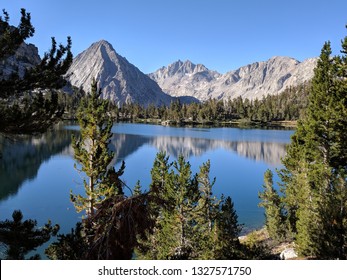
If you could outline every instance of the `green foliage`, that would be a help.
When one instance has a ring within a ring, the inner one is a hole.
[[[6,220],[0,222],[0,240],[1,250],[5,256],[6,259],[21,260],[25,258],[25,255],[34,250],[41,245],[47,242],[52,236],[56,235],[59,229],[59,225],[52,226],[50,221],[41,228],[37,228],[37,221],[31,219],[23,221],[23,213],[19,210],[15,210],[12,215],[12,220]],[[31,258],[40,259],[39,255],[36,255]]]
[[[124,192],[125,184],[120,180],[125,168],[124,161],[117,172],[111,165],[115,154],[109,150],[109,145],[112,135],[111,129],[113,124],[113,118],[107,113],[108,101],[101,99],[101,90],[97,90],[97,82],[93,81],[90,94],[81,102],[77,115],[81,133],[80,139],[73,138],[73,145],[75,157],[80,166],[80,170],[85,174],[84,184],[86,196],[70,194],[77,211],[85,210],[87,215],[83,218],[82,228],[78,228],[69,235],[61,236],[58,242],[49,248],[48,252],[51,258],[80,257],[86,259],[130,259],[137,242],[136,235],[142,236],[147,229],[151,227],[151,216],[149,212],[150,198],[147,193],[141,194],[139,182],[135,188],[135,195],[127,197]],[[77,248],[77,255],[74,255],[74,248]]]
[[[243,119],[249,121],[263,123],[272,121],[297,120],[303,117],[308,101],[308,96],[309,84],[305,83],[296,87],[292,87],[285,89],[280,95],[271,95],[265,96],[261,99],[251,100],[240,97],[234,99],[230,99],[226,101],[213,99],[210,99],[202,103],[181,104],[178,100],[171,103],[170,106],[157,108],[153,105],[146,108],[142,107],[137,104],[124,104],[120,109],[116,108],[113,109],[119,119],[135,121],[139,119],[153,119],[168,120],[174,123],[209,123],[233,121]]]
[[[109,166],[114,157],[114,153],[110,152],[108,147],[112,135],[111,130],[114,121],[108,116],[106,112],[108,101],[100,98],[101,90],[97,90],[97,82],[93,81],[91,88],[91,93],[81,103],[77,115],[81,133],[81,138],[77,140],[74,136],[72,142],[74,150],[74,157],[81,166],[79,170],[83,172],[88,177],[84,181],[84,185],[86,197],[79,195],[75,195],[71,193],[71,198],[78,212],[85,210],[88,215],[93,216],[98,204],[109,197],[123,192],[121,183],[119,178],[123,173],[125,167],[124,163],[118,172]]]
[[[267,170],[264,175],[264,179],[263,192],[259,192],[259,198],[261,199],[261,203],[258,205],[265,209],[265,225],[268,232],[271,238],[278,241],[283,241],[285,237],[286,228],[285,227],[285,218],[283,214],[283,208],[282,204],[281,199],[277,192],[273,186],[273,174],[271,170]]]
[[[57,241],[53,242],[45,251],[45,253],[49,259],[56,260],[80,260],[85,258],[85,251],[87,247],[86,240],[83,232],[83,228],[81,223],[77,223],[76,228],[71,230],[71,233],[67,234],[57,234]]]
[[[0,99],[0,132],[15,134],[28,134],[45,132],[56,120],[60,118],[63,113],[63,109],[59,105],[57,101],[57,95],[55,92],[47,93],[44,98],[42,92],[40,92],[33,96],[25,95],[20,101],[15,101],[11,104]]]
[[[0,132],[11,133],[28,133],[43,132],[57,120],[61,117],[63,110],[58,104],[58,95],[57,90],[65,86],[66,82],[63,76],[72,63],[71,40],[68,36],[66,47],[61,44],[57,47],[56,41],[52,37],[52,46],[49,52],[45,54],[41,62],[31,68],[26,70],[24,77],[20,77],[18,70],[14,72],[8,77],[0,77]],[[9,16],[7,12],[3,11],[4,17],[0,17],[0,59],[6,61],[7,58],[14,54],[20,46],[27,38],[32,37],[34,33],[34,29],[31,23],[31,16],[23,8],[20,13],[22,14],[20,23],[18,27],[14,27],[9,24]],[[41,97],[45,94],[45,98]]]
[[[151,173],[152,177],[151,190],[156,196],[161,198],[160,204],[156,203],[151,204],[154,225],[145,235],[139,238],[136,252],[136,256],[141,259],[220,259],[235,258],[240,255],[238,238],[241,228],[237,221],[237,217],[231,199],[227,198],[223,203],[213,196],[212,190],[215,180],[211,181],[209,177],[210,167],[209,161],[202,165],[198,174],[192,175],[190,164],[181,156],[172,163],[168,163],[169,157],[162,152],[157,154]]]
[[[4,59],[11,55],[13,55],[15,52],[25,39],[33,36],[35,30],[31,23],[31,17],[30,13],[27,13],[25,9],[21,9],[21,15],[20,24],[14,29],[9,23],[10,18],[8,13],[3,9],[3,17],[0,16],[0,59]]]
[[[347,225],[346,221],[347,213],[347,151],[346,147],[347,139],[346,131],[347,125],[347,104],[346,94],[347,84],[346,67],[347,63],[346,54],[347,36],[342,42],[342,56],[332,57],[330,43],[326,42],[323,47],[315,70],[309,97],[309,102],[305,118],[299,123],[283,161],[285,168],[279,173],[282,180],[282,190],[284,194],[284,206],[286,210],[289,227],[289,233],[294,236],[297,250],[301,255],[305,256],[328,259],[338,258],[343,259],[347,258],[346,246]]]
[[[266,236],[264,236],[264,230],[261,230],[257,231],[253,231],[247,235],[241,245],[243,254],[243,259],[256,260],[265,260],[274,259],[274,257],[271,252],[271,250],[266,241]]]
[[[239,236],[243,227],[238,223],[238,217],[235,209],[234,208],[234,204],[230,196],[226,198],[222,197],[220,208],[219,212],[217,212],[217,218],[215,222],[215,234],[213,242],[214,250],[214,254],[213,258],[218,259],[230,260],[231,259],[240,259],[244,258],[244,249],[241,245],[239,241]]]

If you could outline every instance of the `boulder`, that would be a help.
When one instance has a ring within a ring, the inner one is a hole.
[[[293,259],[298,257],[297,253],[295,252],[294,248],[287,248],[281,252],[280,255],[280,259],[283,260]]]

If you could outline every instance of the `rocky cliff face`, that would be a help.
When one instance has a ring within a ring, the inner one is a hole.
[[[23,43],[18,49],[15,54],[0,62],[0,79],[7,79],[12,73],[16,73],[22,78],[24,75],[26,69],[31,68],[39,64],[41,60],[38,51],[37,47],[32,44]]]
[[[313,78],[313,70],[318,59],[313,58],[300,62],[294,59],[287,57],[274,57],[264,62],[257,62],[240,68],[222,75],[215,71],[211,71],[201,64],[196,65],[189,61],[184,62],[178,61],[166,67],[163,67],[148,76],[158,83],[162,90],[173,96],[193,96],[201,101],[211,98],[224,99],[240,97],[252,99],[261,98],[265,95],[271,95],[280,93],[287,87],[298,85]]]
[[[169,104],[172,99],[169,95],[165,94],[155,82],[133,65],[128,62],[125,58],[116,53],[111,44],[103,40],[93,44],[86,50],[77,56],[74,60],[66,76],[73,86],[82,87],[86,92],[90,91],[90,86],[94,77],[98,81],[102,91],[103,98],[109,99],[120,105],[126,103],[138,103],[144,105],[154,104],[158,105]]]
[[[148,75],[151,78],[157,82],[164,92],[176,97],[185,96],[192,96],[198,99],[203,100],[207,98],[202,97],[206,94],[206,90],[222,75],[215,71],[211,71],[201,64],[194,64],[188,60],[184,62],[180,61],[173,63],[166,67],[163,67],[157,71]]]

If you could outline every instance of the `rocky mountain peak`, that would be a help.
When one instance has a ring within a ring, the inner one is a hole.
[[[313,76],[313,70],[318,59],[312,58],[301,62],[293,58],[282,56],[275,56],[265,61],[252,63],[226,73],[222,75],[217,72],[209,70],[201,64],[193,65],[190,61],[184,62],[179,61],[162,68],[148,75],[156,81],[163,90],[173,96],[192,96],[202,101],[212,98],[221,99],[235,98],[239,96],[251,99],[260,99],[265,95],[277,94],[286,89],[286,87],[298,85],[310,80]]]
[[[165,104],[169,104],[172,98],[163,92],[157,84],[146,75],[142,73],[139,69],[127,61],[127,59],[117,54],[112,45],[104,39],[94,43],[87,49],[75,57],[75,58],[66,76],[72,85],[80,88],[82,87],[86,92],[90,91],[91,82],[95,78],[102,90],[102,94],[103,98],[109,99],[120,105],[124,103],[134,102],[144,105],[154,104],[158,105]]]
[[[200,64],[195,64],[189,60],[187,60],[183,62],[179,60],[175,62],[166,67],[161,68],[163,74],[167,77],[171,77],[177,75],[177,76],[181,76],[189,74],[193,74],[199,72],[207,71],[208,70],[204,65]]]

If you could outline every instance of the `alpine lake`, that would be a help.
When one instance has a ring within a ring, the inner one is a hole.
[[[268,169],[273,170],[275,185],[279,180],[275,170],[281,168],[281,158],[286,154],[286,146],[290,141],[290,137],[294,131],[290,129],[276,128],[267,129],[226,127],[175,127],[147,124],[125,123],[117,123],[112,128],[113,136],[109,148],[115,152],[113,165],[119,168],[123,159],[126,165],[125,172],[121,179],[130,187],[134,187],[139,179],[143,190],[147,190],[151,180],[150,172],[156,155],[159,151],[165,151],[170,157],[170,162],[176,160],[181,153],[191,164],[193,173],[199,172],[199,167],[209,159],[211,163],[210,179],[217,178],[213,188],[213,193],[219,198],[222,194],[232,197],[239,219],[239,223],[243,224],[243,233],[262,227],[264,223],[264,210],[258,206],[259,202],[258,192],[262,190],[264,172]],[[38,226],[42,226],[49,220],[60,225],[60,233],[68,233],[82,217],[83,213],[77,213],[70,199],[70,192],[84,194],[83,175],[76,170],[71,139],[74,133],[77,137],[79,133],[79,126],[72,124],[62,123],[42,135],[34,136],[6,137],[0,135],[0,220],[10,219],[14,210],[21,210],[25,219],[36,219]],[[47,245],[39,247],[37,252],[44,258],[43,252]]]

